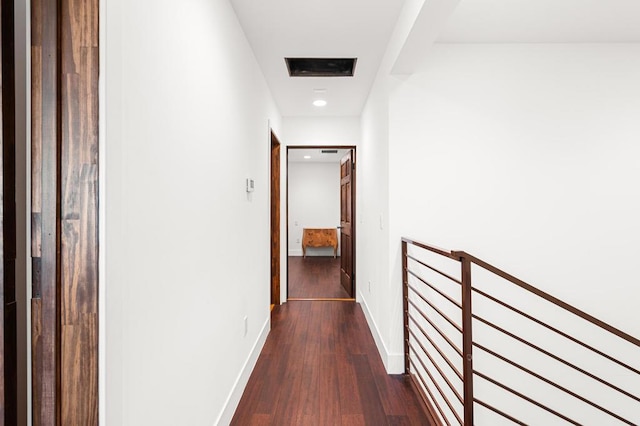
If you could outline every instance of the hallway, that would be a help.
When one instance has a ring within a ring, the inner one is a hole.
[[[272,329],[233,418],[233,425],[425,425],[429,424],[410,382],[401,375],[387,375],[376,348],[360,305],[352,302],[324,302],[292,301],[275,308],[272,314]]]

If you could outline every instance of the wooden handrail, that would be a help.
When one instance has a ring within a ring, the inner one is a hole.
[[[573,424],[578,424],[576,421],[504,384],[487,374],[479,372],[473,368],[473,347],[564,393],[621,422],[632,425],[631,421],[609,409],[585,397],[483,345],[474,340],[472,329],[474,322],[482,323],[591,379],[639,403],[640,397],[580,367],[504,328],[474,313],[472,305],[472,294],[476,293],[488,301],[507,309],[573,343],[579,345],[604,359],[626,369],[640,377],[640,370],[538,318],[534,315],[517,308],[495,296],[472,286],[471,266],[475,265],[538,297],[619,338],[640,348],[640,340],[569,304],[464,251],[458,250],[451,251],[402,237],[402,262],[405,327],[405,351],[406,373],[418,376],[430,399],[421,394],[431,414],[435,413],[434,404],[442,417],[441,422],[450,423],[419,371],[411,372],[408,366],[415,365],[410,353],[414,354],[435,386],[453,415],[460,424],[474,425],[474,402],[518,424],[525,424],[519,418],[474,397],[474,375],[485,380],[521,399]],[[418,337],[419,332],[425,337],[440,356],[463,382],[463,394],[454,393],[458,400],[462,399],[464,412],[457,412],[443,393],[417,352],[412,342],[417,344],[451,390],[453,386]],[[432,266],[418,257],[418,251],[407,252],[410,245],[458,262],[461,269],[459,280]],[[411,314],[410,310],[418,312],[449,345],[456,350],[463,368],[462,375]],[[458,348],[414,301],[414,297],[426,303],[434,313],[454,327],[462,336],[462,348]],[[421,274],[430,270],[460,285],[460,301],[445,293]],[[437,295],[461,310],[460,326],[436,306]],[[428,269],[414,268],[417,264]],[[419,282],[427,286],[415,287]],[[421,289],[430,290],[423,294]]]

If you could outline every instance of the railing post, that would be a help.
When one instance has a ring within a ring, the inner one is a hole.
[[[473,379],[473,361],[472,354],[473,346],[472,323],[472,293],[471,270],[471,261],[467,258],[461,256],[462,300],[462,319],[463,341],[463,387],[464,401],[464,426],[473,426],[474,417],[473,410],[474,402]]]
[[[403,306],[404,328],[404,350],[405,374],[410,374],[409,349],[409,317],[408,310],[409,306],[408,301],[408,284],[407,261],[407,242],[402,241],[402,266],[403,288]]]

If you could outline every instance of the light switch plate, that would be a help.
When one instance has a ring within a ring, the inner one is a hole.
[[[255,184],[253,179],[251,178],[247,178],[246,181],[246,192],[253,192],[255,188]]]

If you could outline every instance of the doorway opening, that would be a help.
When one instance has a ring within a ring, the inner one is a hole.
[[[355,172],[356,146],[288,146],[287,154],[287,300],[355,300]]]

